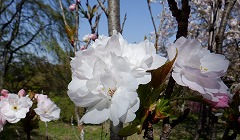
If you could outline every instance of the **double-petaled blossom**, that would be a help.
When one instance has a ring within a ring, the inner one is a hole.
[[[35,97],[36,98],[38,103],[37,104],[37,108],[36,108],[33,110],[37,113],[36,114],[40,116],[40,120],[44,122],[48,122],[52,120],[56,120],[59,119],[60,115],[60,108],[45,95],[41,94],[36,94]]]
[[[72,73],[72,80],[69,85],[68,94],[70,98],[77,106],[86,107],[87,111],[81,120],[85,123],[99,124],[110,118],[114,125],[116,125],[120,122],[130,122],[136,117],[135,113],[139,107],[139,99],[136,90],[139,84],[143,84],[148,83],[151,79],[151,74],[146,72],[147,70],[154,69],[165,63],[166,59],[157,55],[153,44],[148,41],[145,41],[139,44],[128,44],[126,40],[119,34],[114,33],[112,37],[99,36],[88,49],[76,53],[76,57],[72,59],[71,63]]]
[[[26,117],[26,113],[28,112],[30,107],[32,106],[32,102],[29,97],[20,97],[16,94],[8,94],[8,97],[1,100],[0,103],[0,112],[1,112],[3,117],[10,123],[14,123],[18,122],[21,118],[25,118]]]
[[[228,105],[227,103],[231,96],[228,90],[228,88],[223,82],[220,77],[226,73],[229,63],[229,61],[223,55],[219,54],[210,53],[209,50],[203,48],[198,40],[192,40],[181,37],[174,44],[169,47],[168,51],[169,59],[173,59],[176,53],[176,47],[178,51],[178,55],[173,68],[172,76],[179,85],[186,86],[192,89],[197,91],[207,100],[213,103],[213,106],[220,107],[227,107]]]

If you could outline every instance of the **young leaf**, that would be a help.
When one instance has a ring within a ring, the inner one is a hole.
[[[94,14],[98,9],[97,5],[94,5],[92,9],[92,14]]]

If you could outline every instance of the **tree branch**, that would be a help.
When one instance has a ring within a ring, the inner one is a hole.
[[[222,52],[222,46],[224,38],[224,34],[226,27],[229,15],[233,7],[237,0],[226,0],[225,3],[224,11],[223,12],[220,25],[219,30],[215,38],[216,44],[216,53],[217,53],[221,54]]]
[[[66,21],[66,16],[65,18],[64,10],[62,4],[62,2],[63,1],[59,0],[59,4],[62,12],[62,15],[65,26],[67,26],[68,25]]]
[[[150,0],[147,0],[148,8],[148,9],[150,13],[151,18],[154,29],[155,35],[155,45],[156,53],[158,49],[157,48],[158,44],[158,40],[159,36],[157,30],[154,20],[151,7],[150,2]]]
[[[176,18],[177,20],[178,21],[180,17],[180,11],[177,6],[177,2],[174,0],[168,0],[168,2],[169,8],[172,13],[172,16]]]
[[[105,0],[102,2],[99,0],[97,0],[100,6],[108,18],[109,12],[107,8],[105,8],[104,4]]]
[[[0,32],[0,36],[1,36],[4,30],[15,18],[19,12],[21,12],[23,4],[27,1],[26,0],[22,0],[21,2],[17,4],[16,8],[16,12],[14,13],[12,17],[7,23],[3,24],[3,25]]]

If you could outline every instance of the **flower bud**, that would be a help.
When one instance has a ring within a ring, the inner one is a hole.
[[[73,4],[69,6],[69,10],[74,11],[76,7],[76,4]]]
[[[21,97],[25,96],[25,91],[26,90],[22,89],[18,92],[18,96]]]

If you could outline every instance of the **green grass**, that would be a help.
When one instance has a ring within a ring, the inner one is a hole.
[[[79,139],[75,136],[80,133],[79,132],[78,128],[75,126],[73,126],[69,123],[65,123],[58,121],[54,121],[56,122],[49,122],[48,125],[48,136],[49,140],[77,140]],[[101,125],[84,125],[85,135],[85,140],[109,140],[109,124],[110,123],[106,122]],[[189,140],[193,139],[193,132],[195,128],[193,124],[195,120],[190,120],[189,118],[189,120],[175,127],[172,131],[169,139],[172,140]],[[0,133],[0,140],[21,140],[19,136],[17,135],[16,131],[17,129],[20,134],[22,140],[26,140],[26,134],[16,125],[10,125],[8,124],[4,126],[4,130]],[[32,130],[31,136],[32,140],[46,140],[46,128],[44,123],[40,121],[39,128],[33,131]],[[154,139],[158,140],[159,138],[161,122],[160,124],[154,125]],[[139,135],[135,134],[127,138],[127,140],[143,140],[143,131],[141,135]],[[221,139],[222,130],[218,130],[219,134],[218,138],[216,140]]]

